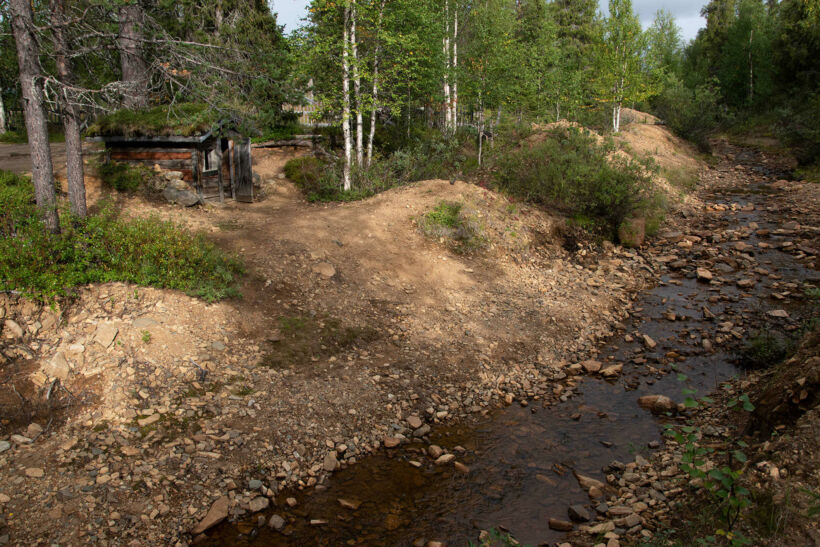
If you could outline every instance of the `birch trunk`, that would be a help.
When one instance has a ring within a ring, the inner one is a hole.
[[[480,168],[482,164],[483,143],[484,129],[484,115],[483,100],[479,94],[479,131],[478,154],[478,164]]]
[[[452,126],[451,131],[455,132],[458,126],[458,77],[457,73],[458,65],[458,51],[457,47],[458,31],[458,5],[456,4],[454,11],[453,51],[452,65],[453,71],[452,111],[451,116],[451,122]]]
[[[82,152],[82,142],[78,112],[67,89],[63,88],[60,93],[65,133],[67,180],[68,191],[71,213],[84,219],[87,215],[86,193],[84,182],[84,170]],[[65,24],[65,0],[51,0],[50,5],[57,74],[61,83],[65,85],[71,85],[74,79],[70,60],[68,59],[69,47]]]
[[[443,87],[445,106],[445,131],[449,131],[451,124],[451,112],[450,108],[451,96],[449,78],[451,68],[450,45],[449,36],[450,32],[449,15],[449,0],[445,0],[445,32],[443,40],[443,51],[445,59],[445,66]]]
[[[60,233],[59,217],[57,209],[54,179],[43,96],[43,83],[39,63],[39,48],[34,36],[33,12],[29,0],[10,0],[8,4],[10,12],[13,32],[16,44],[23,104],[32,165],[32,181],[34,186],[36,203],[42,214],[45,225],[52,233]]]
[[[0,134],[4,134],[7,130],[7,126],[5,109],[4,104],[2,98],[2,93],[0,93]]]
[[[382,0],[379,10],[377,29],[377,39],[374,54],[373,72],[372,99],[369,135],[367,149],[367,168],[371,165],[373,150],[373,143],[375,135],[377,118],[378,96],[379,58],[381,47],[380,35],[386,0]]]
[[[358,47],[356,35],[357,15],[356,4],[354,0],[352,10],[351,41],[353,64],[354,90],[356,105],[356,158],[357,166],[361,168],[363,164],[363,108],[361,94],[361,82],[359,66]]]
[[[123,5],[119,8],[119,25],[120,33],[118,39],[118,46],[120,53],[122,80],[126,87],[123,103],[126,108],[140,108],[145,106],[147,102],[147,77],[148,71],[142,55],[141,26],[143,19],[143,13],[141,5],[137,2]]]
[[[613,132],[618,133],[620,129],[621,107],[621,103],[616,103],[613,107]]]
[[[350,128],[350,101],[349,62],[348,55],[349,39],[350,7],[346,6],[344,12],[343,40],[342,63],[342,74],[343,106],[342,127],[344,140],[345,154],[345,158],[343,172],[343,180],[344,190],[347,191],[351,189],[351,170],[352,148]]]

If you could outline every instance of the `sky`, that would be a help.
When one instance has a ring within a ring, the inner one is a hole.
[[[640,17],[644,28],[651,25],[655,12],[660,9],[665,9],[673,14],[682,30],[683,39],[687,41],[695,37],[699,28],[705,26],[705,20],[700,17],[700,9],[706,0],[633,0],[634,9]],[[308,0],[269,0],[273,10],[279,14],[278,20],[280,24],[285,24],[286,34],[301,25],[300,20],[305,16]],[[608,4],[607,0],[600,0],[604,13]]]

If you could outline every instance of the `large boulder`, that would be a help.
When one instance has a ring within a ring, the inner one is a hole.
[[[194,192],[188,189],[179,189],[169,185],[163,191],[163,197],[170,203],[174,203],[189,207],[200,203],[200,197]]]

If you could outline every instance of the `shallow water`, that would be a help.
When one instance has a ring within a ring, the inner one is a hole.
[[[627,332],[639,331],[652,337],[659,345],[652,351],[641,351],[639,342],[625,342],[622,335],[601,346],[599,359],[625,363],[623,374],[612,382],[587,376],[576,389],[577,394],[564,403],[545,407],[537,400],[525,408],[517,404],[494,412],[477,423],[435,428],[431,442],[451,450],[460,445],[466,451],[457,458],[471,468],[469,474],[459,474],[450,466],[410,466],[409,460],[424,461],[423,444],[413,444],[369,457],[335,474],[326,482],[327,490],[283,493],[273,511],[289,521],[283,533],[255,527],[258,515],[253,515],[245,522],[222,525],[211,534],[211,544],[300,545],[409,545],[418,540],[445,540],[454,546],[476,541],[479,529],[502,527],[523,543],[533,545],[557,541],[563,535],[548,528],[548,518],[567,519],[567,506],[590,501],[573,476],[572,470],[603,480],[601,468],[613,460],[631,461],[637,452],[647,454],[650,441],[662,441],[662,422],[635,403],[642,394],[664,394],[681,401],[682,384],[675,373],[657,376],[644,374],[648,365],[669,371],[672,363],[665,354],[673,350],[685,358],[675,369],[689,377],[687,385],[703,395],[739,372],[726,352],[705,353],[701,349],[701,332],[714,333],[718,327],[701,319],[704,304],[716,315],[731,307],[735,311],[782,308],[782,303],[767,300],[766,281],[761,281],[745,295],[731,284],[716,288],[673,273],[664,276],[661,284],[643,294],[634,305],[641,314],[624,324]],[[759,266],[774,270],[786,280],[818,281],[817,273],[802,266],[789,255],[778,250],[754,250]],[[777,228],[764,220],[764,214],[753,212],[724,213],[732,228],[756,222],[763,228]],[[764,203],[766,193],[748,187],[743,195],[726,192],[715,201]],[[356,512],[341,507],[338,498],[362,502]],[[296,509],[288,509],[283,500],[291,495],[300,501]],[[669,310],[685,320],[670,321],[663,316]],[[743,277],[743,271],[724,275],[733,279]],[[758,239],[754,236],[743,240],[754,246]],[[717,303],[707,301],[713,295],[723,296]],[[328,522],[312,526],[312,518]]]

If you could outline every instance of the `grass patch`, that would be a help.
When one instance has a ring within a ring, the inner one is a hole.
[[[594,220],[610,237],[615,238],[619,226],[628,217],[649,207],[654,194],[651,183],[651,175],[656,168],[650,164],[614,155],[614,144],[610,141],[599,143],[584,131],[571,127],[557,129],[545,135],[542,141],[525,143],[498,157],[493,170],[496,184],[505,192],[530,202],[564,210],[571,216]]]
[[[693,191],[697,186],[699,180],[697,171],[693,170],[680,168],[681,169],[661,169],[661,175],[675,188],[687,192]]]
[[[320,357],[330,357],[361,343],[367,343],[379,338],[379,332],[375,329],[365,326],[355,326],[343,325],[338,319],[297,316],[286,316],[279,319],[281,339],[273,343],[273,348],[263,360],[262,366],[274,368],[288,368],[307,365]]]
[[[135,110],[123,109],[97,119],[86,131],[86,136],[124,136],[128,137],[143,136],[190,136],[199,135],[211,130],[220,119],[220,114],[207,104],[195,103],[183,103],[172,106],[162,105],[144,110]]]
[[[0,290],[18,290],[29,296],[46,300],[67,294],[73,286],[118,281],[182,291],[190,295],[213,301],[237,295],[236,281],[243,268],[237,260],[228,256],[202,236],[193,234],[181,226],[155,218],[124,220],[118,219],[111,208],[104,207],[101,212],[84,219],[74,218],[63,210],[61,215],[62,233],[54,235],[45,230],[34,202],[33,186],[29,179],[0,170],[0,286]]]
[[[476,216],[465,211],[464,204],[460,202],[440,201],[436,206],[419,219],[418,224],[422,232],[429,237],[445,242],[455,252],[462,254],[483,247],[486,243],[486,238],[483,236],[481,226]]]
[[[152,175],[151,169],[142,165],[136,165],[123,162],[110,161],[101,163],[97,167],[97,172],[103,183],[119,191],[128,192],[133,192],[138,190],[145,185]]]
[[[820,183],[820,164],[815,164],[807,166],[796,169],[794,174],[797,179],[808,181],[808,182],[817,184]]]
[[[20,130],[8,131],[4,133],[0,134],[0,143],[9,144],[24,144],[28,143],[27,131],[24,129]],[[60,143],[65,141],[65,136],[63,132],[57,131],[49,131],[49,142],[54,143]]]

